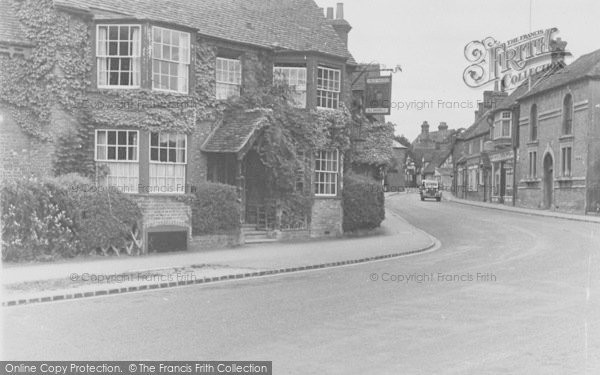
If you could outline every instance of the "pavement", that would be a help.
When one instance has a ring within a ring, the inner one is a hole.
[[[600,375],[600,228],[597,224],[522,214],[448,202],[420,201],[417,194],[396,194],[385,201],[389,212],[403,216],[409,223],[430,233],[442,243],[441,248],[412,255],[346,266],[144,292],[1,308],[4,323],[0,338],[4,343],[3,360],[126,360],[237,359],[273,361],[273,373],[280,374],[565,374]],[[322,252],[339,241],[318,241]],[[363,245],[360,239],[344,243],[349,252],[356,243]],[[366,244],[377,248],[378,242],[367,239]],[[391,236],[400,245],[403,237]]]
[[[533,209],[517,207],[507,204],[502,204],[469,200],[458,198],[449,192],[444,192],[443,199],[451,202],[485,208],[500,210],[516,213],[539,216],[586,222],[595,223],[600,223],[600,216],[573,214],[549,210]]]
[[[399,216],[388,211],[381,227],[364,236],[325,240],[316,240],[291,243],[279,243],[257,244],[227,249],[157,254],[135,257],[79,258],[51,263],[21,264],[2,264],[0,277],[2,284],[2,304],[7,306],[133,292],[152,289],[176,287],[195,284],[302,271],[308,269],[332,267],[393,257],[427,250],[435,246],[435,239],[408,223]]]

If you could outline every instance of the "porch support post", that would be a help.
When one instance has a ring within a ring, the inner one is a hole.
[[[240,211],[241,215],[240,219],[243,224],[245,221],[246,200],[245,193],[245,186],[243,172],[243,158],[242,160],[235,158],[236,169],[236,176],[235,176],[237,191],[238,189],[238,194],[241,204],[241,209]]]

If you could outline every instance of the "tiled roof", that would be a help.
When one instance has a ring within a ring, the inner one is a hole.
[[[582,56],[572,63],[545,79],[534,87],[532,90],[522,95],[523,98],[554,88],[564,85],[585,77],[600,77],[600,49]]]
[[[438,143],[450,143],[451,137],[456,131],[454,129],[450,129],[445,132],[437,131],[429,131],[428,136],[424,141],[428,141]],[[422,133],[420,133],[413,142],[413,144],[417,143],[422,142]]]
[[[499,111],[511,109],[515,104],[516,106],[518,100],[528,94],[529,86],[529,80],[525,80],[509,95],[507,96],[498,103],[495,108],[487,111],[458,137],[461,139],[468,139],[489,132],[490,126],[487,120],[487,117],[492,114]],[[555,75],[560,73],[560,68],[555,68],[552,70],[538,73],[531,78],[533,88],[531,92],[547,82]]]
[[[447,158],[451,153],[451,151],[445,151],[441,152],[437,152],[431,155],[431,160],[423,170],[423,174],[434,173],[436,168],[440,167]]]
[[[343,42],[330,24],[326,20],[322,11],[313,0],[54,0],[58,4],[94,11],[108,11],[137,18],[170,23],[197,29],[199,34],[236,42],[270,48],[299,51],[313,51],[344,58],[354,61]]]
[[[459,139],[468,139],[478,135],[484,134],[489,131],[490,126],[487,120],[487,118],[491,111],[487,111],[482,115],[468,128],[460,134]]]
[[[509,95],[498,104],[495,109],[494,112],[501,110],[507,110],[517,104],[518,99],[527,96],[532,93],[537,91],[541,87],[554,79],[554,77],[561,75],[565,68],[561,66],[555,66],[551,70],[539,72],[531,77],[531,91],[530,88],[530,83],[528,78],[523,82]]]
[[[413,149],[412,152],[414,159],[420,162],[422,161],[426,163],[428,162],[436,164],[434,163],[444,156],[448,154],[449,150],[422,149]]]
[[[5,42],[19,44],[30,44],[27,39],[23,35],[20,23],[17,18],[14,11],[11,0],[0,0],[0,41]]]
[[[252,139],[256,131],[260,129],[266,120],[265,113],[261,110],[235,112],[226,114],[223,120],[210,134],[201,147],[201,151],[208,152],[231,153],[237,153],[243,150]]]

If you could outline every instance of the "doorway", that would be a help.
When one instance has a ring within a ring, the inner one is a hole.
[[[553,160],[552,156],[548,153],[544,158],[543,164],[544,176],[544,199],[543,203],[545,209],[549,209],[552,207],[553,197],[553,186],[554,182],[553,171]]]

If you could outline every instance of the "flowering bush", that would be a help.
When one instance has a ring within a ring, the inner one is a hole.
[[[69,214],[69,208],[65,203],[65,191],[48,182],[42,182],[34,180],[23,180],[6,185],[2,189],[2,259],[10,261],[28,261],[35,260],[42,261],[51,260],[62,256],[69,257],[77,255],[79,251],[79,241],[73,229],[75,224]]]
[[[14,182],[2,187],[2,259],[8,261],[46,261],[102,251],[105,255],[108,250],[118,253],[124,248],[129,254],[135,242],[131,235],[141,218],[141,213],[135,202],[126,195],[113,189],[96,189],[90,181],[76,174],[70,174],[56,178],[40,180],[31,179]]]

